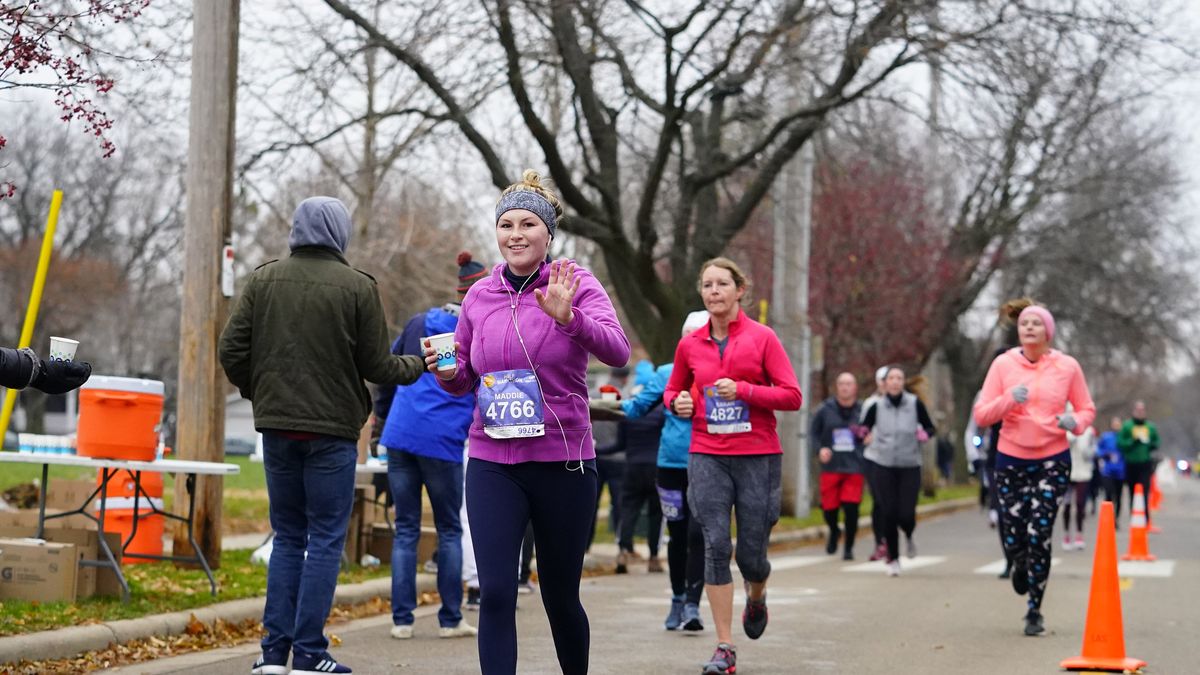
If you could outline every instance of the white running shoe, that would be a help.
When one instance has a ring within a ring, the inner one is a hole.
[[[413,636],[413,625],[394,625],[391,630],[391,637],[397,639],[411,639]]]
[[[458,625],[451,627],[441,627],[439,630],[439,638],[475,637],[478,633],[478,629],[461,620]]]
[[[888,577],[896,577],[900,576],[901,569],[899,560],[894,560],[887,563],[887,567],[886,572]]]
[[[1075,550],[1085,550],[1086,546],[1085,540],[1081,534],[1078,534],[1075,539],[1074,546]]]
[[[1071,539],[1070,535],[1064,535],[1062,546],[1063,551],[1069,551],[1074,550],[1074,546]]]

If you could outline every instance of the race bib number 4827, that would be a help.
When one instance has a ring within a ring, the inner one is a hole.
[[[717,395],[715,386],[707,386],[703,388],[705,402],[705,415],[708,433],[718,434],[742,433],[751,431],[750,412],[749,405],[739,399],[726,400]]]

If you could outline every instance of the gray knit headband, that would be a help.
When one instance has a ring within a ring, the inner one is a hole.
[[[540,194],[531,190],[516,190],[501,197],[496,207],[496,222],[507,211],[518,209],[528,210],[538,216],[547,226],[551,236],[555,236],[556,228],[556,213],[552,204]]]

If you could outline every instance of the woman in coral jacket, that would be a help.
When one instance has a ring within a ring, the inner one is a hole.
[[[719,644],[702,672],[722,675],[736,671],[736,655],[731,636],[733,588],[729,564],[731,553],[730,516],[736,505],[738,543],[735,558],[746,585],[747,603],[742,616],[744,632],[751,640],[760,637],[767,625],[766,582],[771,569],[767,556],[767,538],[780,513],[782,451],[776,431],[775,410],[799,410],[802,398],[792,365],[774,331],[748,318],[739,306],[748,289],[748,280],[735,263],[725,258],[715,258],[702,265],[699,290],[711,317],[707,324],[680,340],[663,403],[678,416],[694,420],[688,467],[688,503],[702,530],[705,544],[705,583]]]
[[[1071,461],[1067,432],[1089,428],[1096,413],[1082,370],[1075,359],[1051,347],[1055,331],[1054,318],[1046,308],[1029,303],[1018,315],[1017,323],[1020,345],[993,359],[974,410],[977,423],[985,427],[1002,420],[997,456],[996,479],[1001,507],[1002,542],[1007,556],[1013,563],[1012,586],[1019,595],[1028,595],[1024,634],[1032,636],[1045,632],[1040,608],[1050,572],[1054,521],[1070,481]],[[1065,412],[1069,401],[1074,412]]]

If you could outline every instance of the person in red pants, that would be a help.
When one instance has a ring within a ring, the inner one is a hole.
[[[838,523],[839,508],[844,514],[844,539],[843,560],[853,560],[853,551],[864,485],[863,428],[858,423],[861,411],[857,396],[858,383],[853,374],[845,372],[838,375],[835,384],[835,396],[828,398],[814,414],[809,436],[820,444],[818,459],[821,463],[820,486],[821,507],[829,530],[826,551],[830,556],[836,552],[843,532]]]

